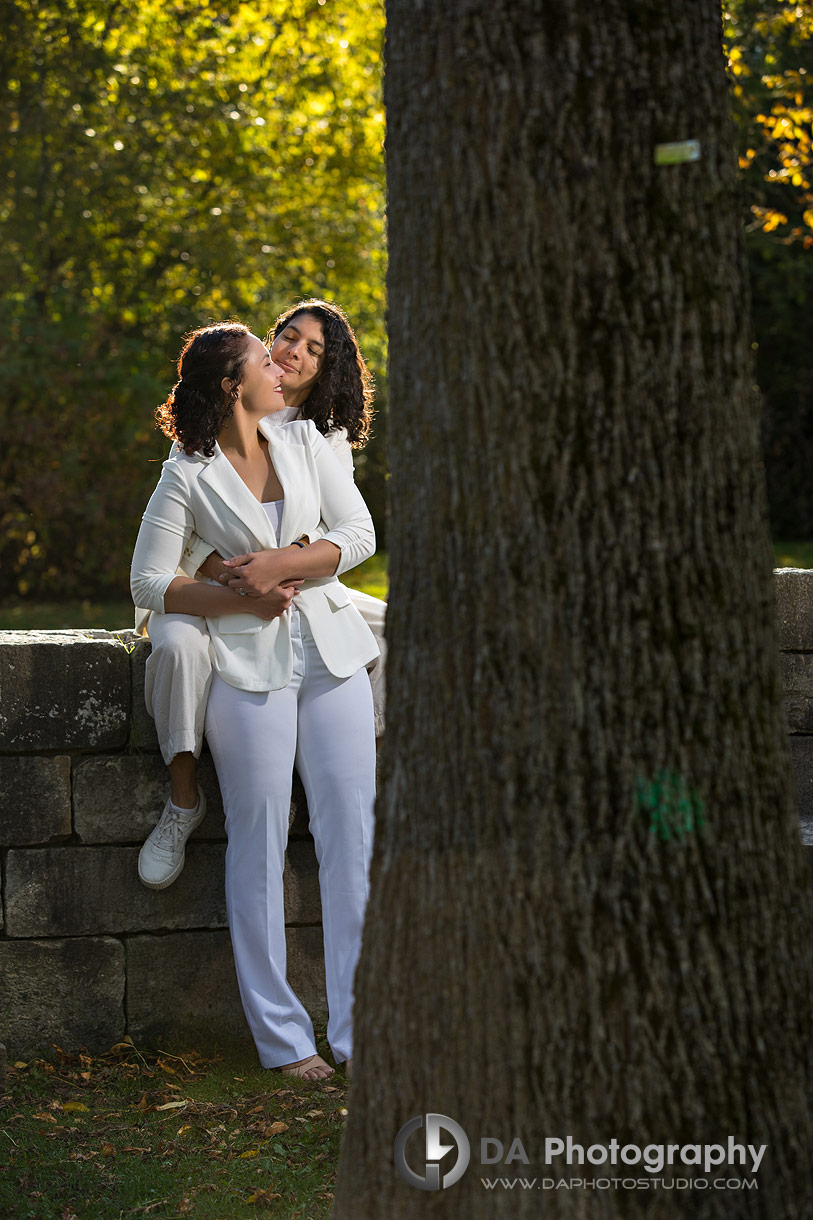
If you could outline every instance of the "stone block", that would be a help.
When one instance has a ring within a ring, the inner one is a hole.
[[[162,936],[148,935],[131,937],[126,940],[127,970],[127,1029],[134,1040],[153,1040],[158,1036],[192,1036],[205,1029],[226,1034],[240,1034],[248,1032],[236,980],[230,938],[227,931],[196,931],[166,934]]]
[[[155,751],[160,749],[153,719],[147,711],[144,698],[145,666],[151,651],[151,642],[146,637],[135,637],[128,646],[131,677],[131,732],[130,743],[134,748]]]
[[[285,924],[315,924],[321,922],[321,903],[318,879],[318,869],[313,841],[293,841],[288,844],[284,876]]]
[[[204,1035],[249,1036],[237,986],[230,938],[227,931],[210,931],[136,936],[126,939],[127,983],[127,1032],[137,1041],[153,1041],[159,1038]],[[315,1022],[324,1023],[327,1019],[322,932],[319,927],[287,928],[287,973],[292,986]]]
[[[790,750],[795,780],[796,802],[797,809],[804,828],[806,820],[813,817],[813,737],[801,736],[790,737]]]
[[[130,699],[129,655],[120,641],[108,633],[84,633],[80,631],[47,631],[29,632],[0,631],[0,752],[56,751],[68,748],[108,748],[121,746],[127,741]]]
[[[70,791],[71,785],[71,768],[69,756],[52,757],[0,757],[0,842],[4,846],[18,846],[49,843],[69,838],[72,832]]]
[[[11,849],[7,854],[5,889],[7,935],[11,937],[74,936],[192,928],[222,927],[226,925],[223,863],[224,845],[193,842],[187,847],[185,868],[177,881],[166,890],[154,891],[142,886],[137,875],[138,847],[98,846],[67,846],[60,848]]]
[[[59,848],[12,849],[7,853],[5,886],[6,934],[10,937],[75,936],[226,927],[224,884],[225,845],[191,841],[187,848],[185,866],[178,880],[165,890],[153,891],[143,886],[137,876],[138,847],[71,845]],[[317,870],[312,842],[290,843],[285,879],[285,921],[301,925],[319,921],[320,912]]]
[[[303,786],[298,774],[294,771],[292,790],[292,803],[289,821],[289,835],[296,837],[305,837],[310,838],[308,808]]]
[[[159,754],[135,754],[88,758],[78,761],[74,766],[73,787],[74,829],[82,843],[141,843],[157,822],[169,792],[168,772]],[[207,800],[207,816],[193,834],[192,841],[222,841],[226,838],[222,802],[214,764],[205,747],[199,762],[198,778]],[[289,820],[289,832],[292,836],[309,838],[307,806],[300,781],[295,774]]]
[[[169,793],[168,773],[160,754],[132,754],[86,758],[75,764],[73,782],[74,827],[82,843],[141,843],[158,821]],[[192,841],[225,839],[225,831],[221,797],[211,757],[204,752],[199,768],[199,781],[207,799],[207,813],[201,825],[194,831]]]
[[[314,1022],[324,1024],[328,1016],[325,986],[323,936],[321,927],[295,927],[286,929],[287,955],[287,976],[293,988]]]
[[[784,650],[813,650],[813,570],[783,568],[774,570],[774,588],[779,641],[779,647]]]
[[[125,1035],[125,960],[123,946],[115,938],[97,938],[39,941],[2,941],[0,947],[0,1038],[10,1048],[12,1060],[30,1053],[48,1051],[54,1043],[70,1053],[84,1047],[93,1052],[104,1051]]]
[[[787,724],[790,732],[801,733],[813,733],[813,654],[787,652],[780,655],[784,696],[784,704]]]

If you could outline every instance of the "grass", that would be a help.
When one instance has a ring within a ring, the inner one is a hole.
[[[196,1051],[151,1053],[138,1050],[128,1038],[103,1056],[54,1054],[11,1066],[0,1134],[0,1216],[7,1220],[116,1220],[146,1217],[167,1220],[238,1220],[242,1217],[287,1220],[325,1220],[329,1216],[348,1090],[345,1074],[338,1072],[325,1084],[296,1083],[259,1067],[252,1049],[206,1058]]]
[[[795,541],[791,542],[774,542],[773,546],[775,566],[780,567],[813,568],[813,542],[804,542]]]
[[[115,631],[132,627],[134,612],[130,599],[105,602],[82,600],[59,602],[43,602],[20,598],[5,599],[0,605],[0,630],[106,629]],[[383,599],[387,597],[387,554],[382,551],[355,569],[343,575],[342,580],[347,585]]]

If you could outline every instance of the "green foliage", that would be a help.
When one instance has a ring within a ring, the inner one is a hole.
[[[801,241],[807,250],[813,246],[813,193],[811,186],[813,135],[813,7],[809,1],[789,3],[775,0],[726,0],[724,7],[724,31],[728,47],[734,115],[737,122],[740,166],[747,200],[749,230],[772,234],[784,242]]]
[[[772,529],[775,535],[801,539],[813,535],[813,484],[809,476],[813,458],[813,357],[808,336],[808,318],[813,280],[813,2],[786,3],[775,0],[725,0],[724,17],[745,216],[754,334],[757,341],[756,372],[764,397],[763,441]]]
[[[0,167],[0,322],[3,335],[0,474],[0,594],[126,595],[129,558],[140,517],[167,447],[152,425],[152,409],[167,394],[182,333],[203,322],[236,315],[262,335],[282,307],[308,294],[338,300],[348,311],[381,389],[385,361],[383,119],[379,80],[383,11],[377,0],[223,0],[215,5],[202,0],[10,0],[5,6],[0,72],[7,81],[0,122],[10,134]],[[383,454],[380,438],[360,458],[359,481],[382,501]]]

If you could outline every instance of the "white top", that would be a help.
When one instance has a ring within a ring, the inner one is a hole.
[[[277,546],[280,542],[280,530],[284,503],[284,499],[271,502],[263,502],[262,506],[268,517],[276,536]]]

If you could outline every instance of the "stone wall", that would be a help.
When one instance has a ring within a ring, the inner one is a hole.
[[[136,862],[140,845],[156,820],[166,798],[166,777],[152,724],[143,706],[143,676],[149,645],[128,633],[64,631],[56,632],[0,632],[0,842],[2,846],[2,925],[0,929],[0,1037],[14,1057],[51,1047],[105,1049],[128,1032],[138,1044],[163,1037],[209,1034],[247,1037],[236,987],[223,898],[224,831],[222,809],[211,761],[204,753],[201,773],[208,800],[208,814],[187,848],[187,863],[181,878],[166,891],[147,891],[137,879]],[[788,723],[803,840],[813,847],[813,571],[779,570],[775,582]],[[295,784],[286,872],[286,914],[291,979],[309,1010],[318,1019],[325,1016],[318,880],[302,791]]]
[[[223,867],[225,840],[222,806],[211,759],[204,751],[200,779],[207,796],[207,816],[186,848],[186,865],[179,881],[164,891],[147,890],[136,877],[138,849],[158,818],[167,795],[167,779],[152,722],[143,707],[144,667],[150,645],[129,632],[0,632],[0,843],[2,847],[2,922],[0,926],[0,1038],[14,1058],[56,1044],[65,1049],[105,1049],[129,1033],[137,1043],[175,1036],[248,1036],[237,990],[225,912]],[[290,979],[316,1020],[326,1018],[318,879],[304,796],[297,782],[294,787],[285,879],[285,897]]]

